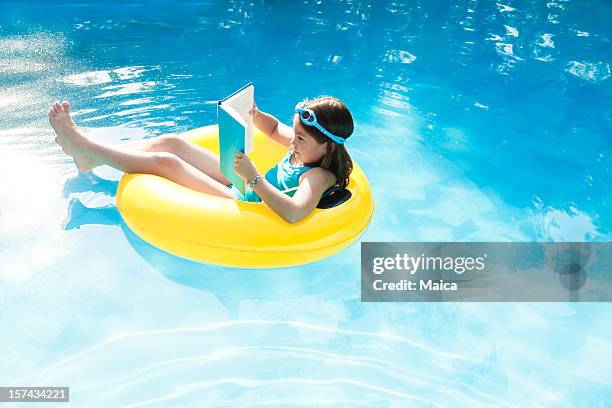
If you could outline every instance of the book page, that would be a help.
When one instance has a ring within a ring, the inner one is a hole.
[[[248,154],[253,150],[253,125],[252,114],[249,113],[253,105],[254,99],[254,86],[250,84],[221,102],[219,106],[225,110],[237,120],[239,119],[233,115],[237,115],[242,120],[238,120],[245,126],[245,153]],[[232,108],[231,112],[228,108]]]

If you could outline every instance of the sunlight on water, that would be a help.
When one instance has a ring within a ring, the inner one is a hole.
[[[0,246],[0,255],[3,261],[0,270],[0,279],[7,281],[27,281],[53,263],[67,255],[69,247],[57,245],[63,235],[60,226],[60,221],[65,214],[65,203],[58,189],[57,174],[52,167],[41,165],[39,157],[21,152],[2,149],[0,153],[0,172],[4,174],[2,188],[7,193],[0,202],[0,242],[11,243],[8,247]],[[16,129],[14,133],[23,136],[30,133],[28,129]],[[42,201],[39,197],[46,197]]]

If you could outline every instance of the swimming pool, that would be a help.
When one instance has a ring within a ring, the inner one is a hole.
[[[0,238],[0,385],[69,385],[74,406],[357,406],[380,407],[431,406],[606,406],[612,399],[610,304],[368,304],[359,302],[359,244],[316,264],[298,268],[246,271],[192,263],[166,254],[142,242],[126,228],[112,203],[119,173],[103,167],[91,175],[79,175],[55,143],[45,115],[48,105],[58,98],[72,101],[78,123],[94,136],[114,143],[179,132],[216,122],[216,101],[250,80],[255,83],[258,107],[289,121],[295,101],[328,93],[344,99],[356,118],[357,130],[348,149],[370,179],[377,209],[362,241],[609,241],[612,225],[610,206],[612,150],[609,1],[544,2],[431,2],[320,1],[148,2],[3,2],[0,6]]]

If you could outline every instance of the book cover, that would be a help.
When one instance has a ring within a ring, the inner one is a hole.
[[[229,180],[244,194],[247,190],[246,182],[234,171],[234,158],[239,150],[248,154],[253,150],[253,130],[252,115],[250,111],[253,105],[254,97],[254,85],[251,82],[222,100],[218,102],[218,107],[217,111],[218,115],[220,158],[221,173]]]

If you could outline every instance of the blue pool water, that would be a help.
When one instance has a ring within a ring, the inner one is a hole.
[[[319,263],[297,268],[248,271],[198,264],[173,257],[144,243],[126,228],[113,204],[119,172],[100,167],[91,175],[78,175],[71,161],[55,144],[45,115],[49,104],[58,99],[71,100],[78,124],[94,137],[116,143],[183,131],[216,122],[216,101],[247,82],[255,82],[257,106],[289,122],[294,104],[303,98],[332,93],[345,101],[354,114],[357,129],[348,149],[371,182],[377,211],[361,241],[609,241],[611,236],[612,104],[610,2],[605,0],[378,2],[374,1],[92,2],[1,1],[0,5],[0,358],[0,385],[70,385],[73,406],[235,406],[432,407],[483,406],[606,407],[612,400],[611,304],[364,304],[359,301],[359,244]]]

